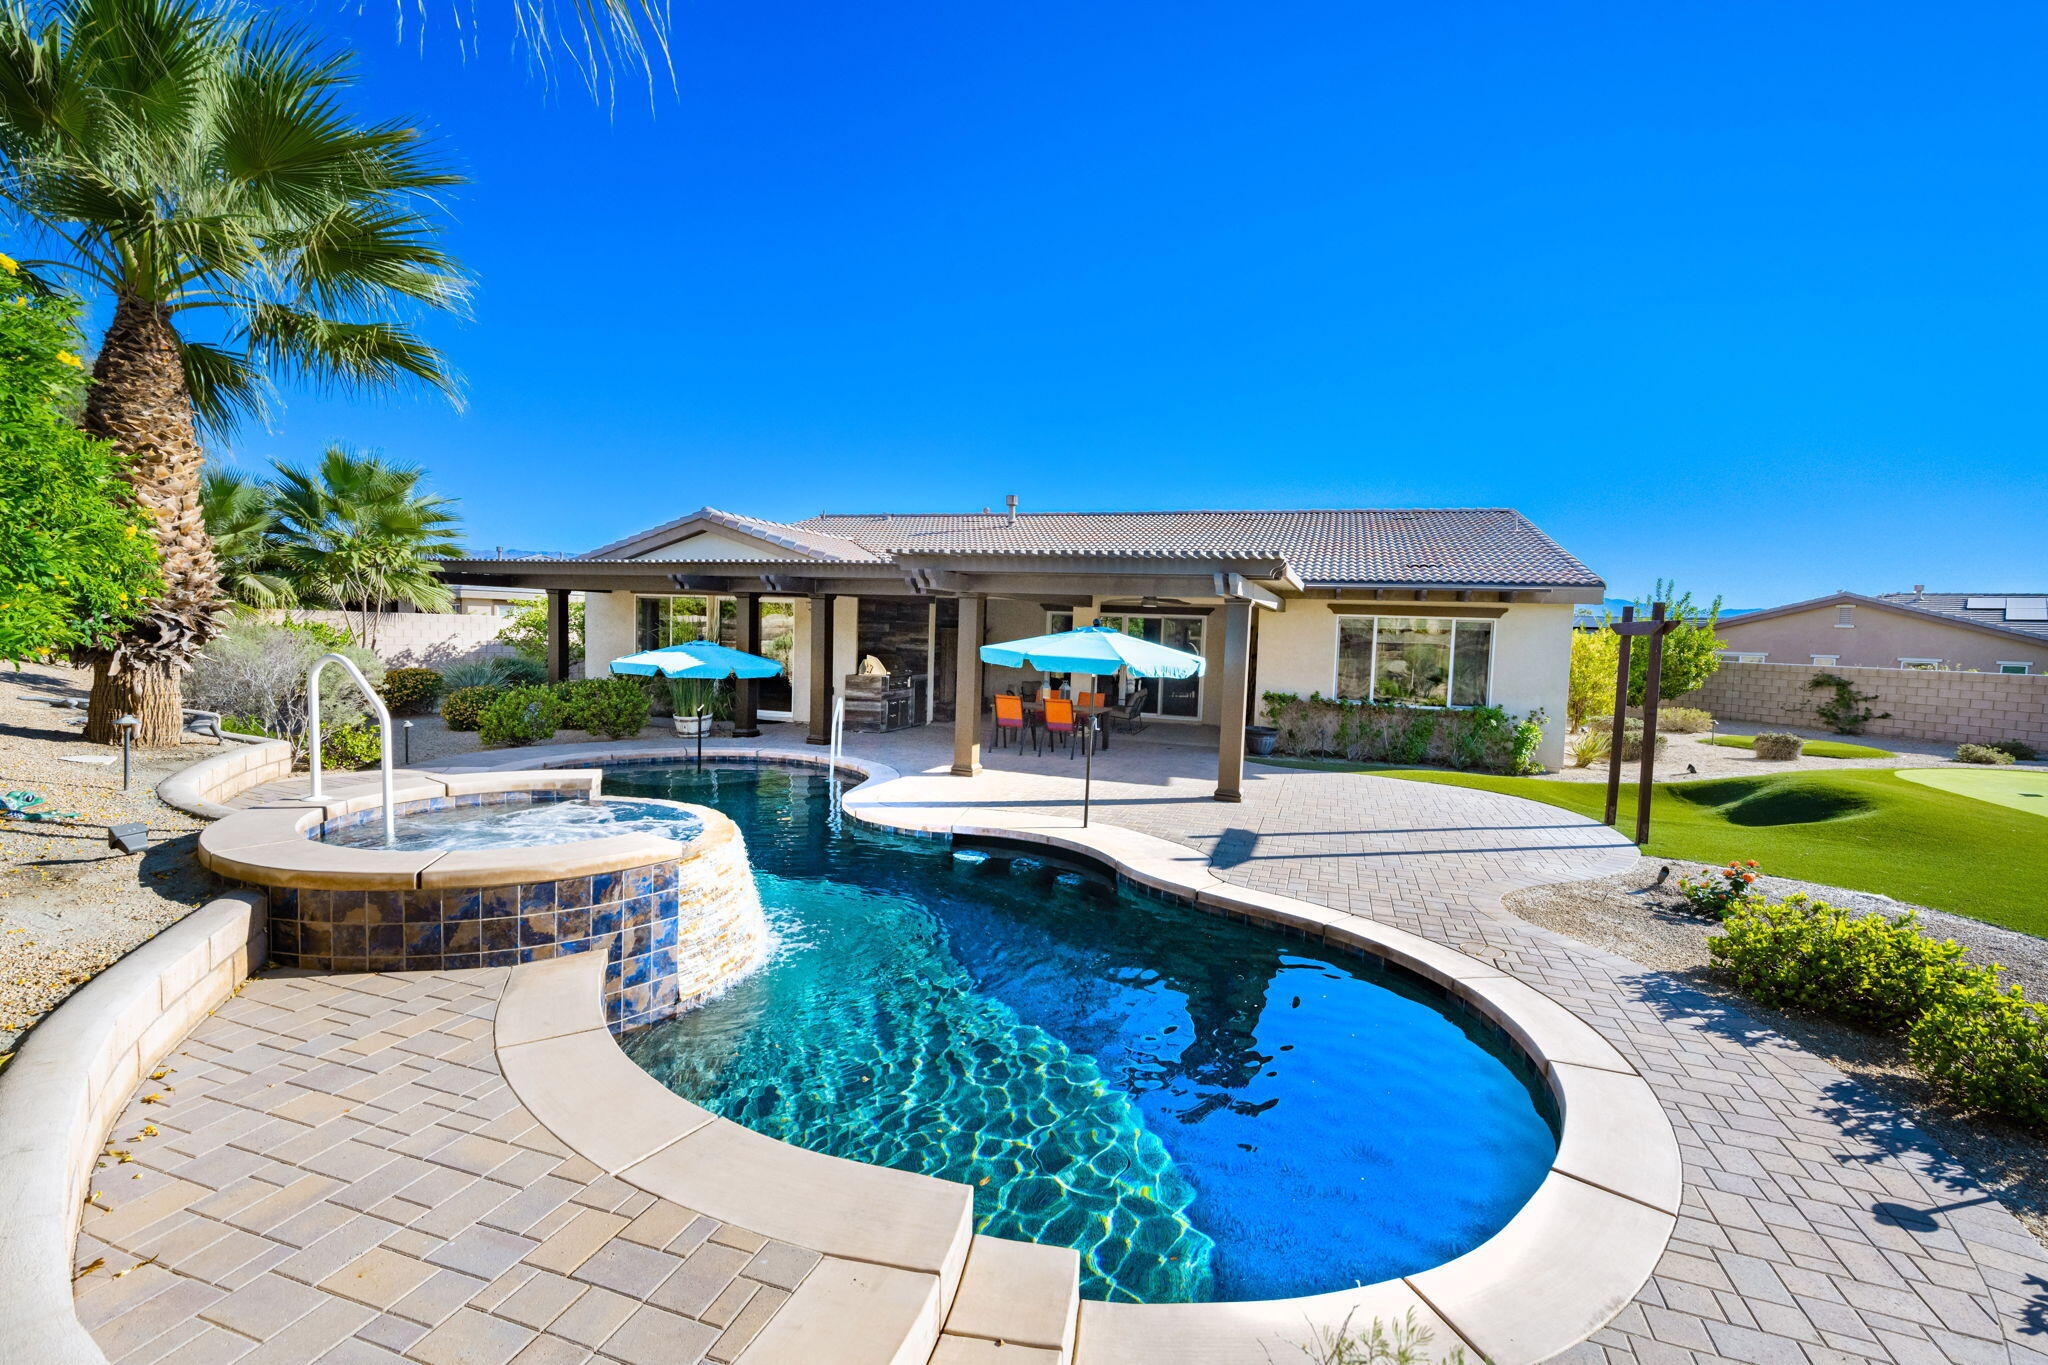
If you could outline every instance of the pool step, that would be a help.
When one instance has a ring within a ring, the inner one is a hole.
[[[1079,1257],[1074,1250],[976,1234],[971,1241],[967,1262],[930,1365],[1069,1365],[1079,1312],[1078,1285]]]

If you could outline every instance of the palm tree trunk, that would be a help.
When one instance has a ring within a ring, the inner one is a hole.
[[[175,331],[166,308],[125,297],[119,300],[98,357],[82,425],[87,433],[110,441],[129,461],[125,474],[139,504],[150,514],[166,587],[112,648],[92,655],[95,677],[87,714],[86,739],[118,744],[117,717],[131,713],[142,722],[136,741],[148,747],[178,744],[182,727],[180,676],[215,629],[215,617],[223,605],[211,542],[206,534],[199,496],[203,458]]]

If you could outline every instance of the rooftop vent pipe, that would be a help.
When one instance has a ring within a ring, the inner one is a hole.
[[[1014,494],[1006,495],[1007,513],[1007,524],[1014,527],[1017,523],[1018,497]]]
[[[1920,600],[1924,595],[1924,584],[1915,584],[1913,586],[1914,600]]]

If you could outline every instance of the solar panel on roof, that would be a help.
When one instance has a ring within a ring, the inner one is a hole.
[[[2000,597],[1971,597],[1966,599],[1965,608],[1971,610],[2002,610],[2006,607],[2007,599]]]
[[[2034,622],[2048,622],[2048,599],[2008,599],[2005,608],[2005,619],[2009,621]]]

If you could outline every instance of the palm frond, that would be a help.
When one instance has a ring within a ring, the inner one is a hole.
[[[262,418],[268,409],[268,386],[261,371],[247,354],[200,341],[184,340],[179,343],[184,374],[196,417],[207,430],[222,433],[233,430],[243,419]]]
[[[245,332],[250,352],[274,372],[288,375],[314,388],[354,394],[388,389],[407,378],[427,383],[458,402],[458,385],[440,353],[399,323],[343,321],[304,309],[266,302],[249,308]]]

